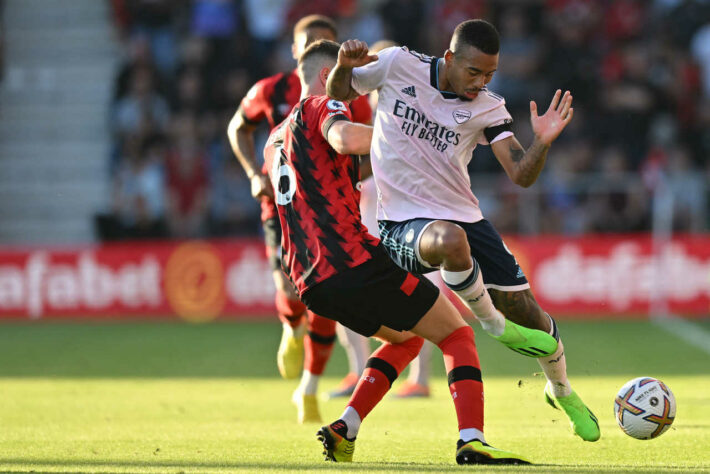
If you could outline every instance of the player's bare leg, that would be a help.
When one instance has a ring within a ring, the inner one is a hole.
[[[297,419],[299,423],[321,422],[320,412],[318,407],[317,392],[320,378],[330,357],[336,336],[336,322],[308,311],[307,326],[307,332],[304,338],[304,356],[303,371],[299,387],[293,392],[292,400],[297,408]]]
[[[443,354],[451,392],[458,420],[460,439],[457,445],[457,462],[461,464],[467,463],[524,464],[530,463],[521,456],[494,448],[486,444],[483,432],[483,389],[478,358],[472,330],[447,298],[440,294],[435,303],[411,331],[396,331],[383,326],[374,336],[387,341],[374,352],[352,397],[340,419],[330,425],[323,427],[317,435],[324,444],[326,459],[341,462],[351,462],[354,451],[354,443],[362,421],[384,396],[403,369],[419,352],[425,338],[438,345]]]
[[[427,397],[430,395],[429,382],[429,377],[431,369],[431,355],[433,346],[429,341],[425,341],[418,355],[409,365],[409,374],[406,381],[400,386],[395,395],[398,398]]]
[[[537,303],[531,290],[507,292],[491,289],[489,291],[494,304],[508,318],[524,326],[538,329],[549,333],[558,339],[558,350],[550,356],[539,358],[538,361],[547,379],[544,395],[547,402],[555,408],[562,409],[570,419],[573,431],[585,441],[595,441],[599,439],[600,435],[599,425],[595,416],[586,406],[572,388],[567,377],[566,360],[563,344],[554,321]]]
[[[281,270],[273,270],[272,275],[276,290],[275,302],[279,318],[283,324],[282,336],[277,355],[277,366],[282,377],[286,379],[294,379],[300,376],[303,366],[304,351],[303,346],[303,339],[305,332],[305,316],[306,307],[299,299],[292,284]],[[267,253],[275,251],[271,249],[267,249]]]
[[[519,325],[505,316],[494,306],[490,296],[484,285],[483,278],[477,263],[471,256],[471,252],[466,233],[459,225],[446,221],[437,220],[429,224],[421,234],[418,248],[420,257],[431,266],[440,268],[443,280],[462,301],[468,305],[486,332],[511,349],[524,355],[532,357],[548,356],[557,350],[557,341],[546,332]]]
[[[338,337],[340,343],[346,351],[349,367],[348,373],[336,388],[328,394],[328,398],[344,397],[348,397],[352,394],[357,383],[365,367],[365,364],[371,352],[369,339],[361,335],[342,325],[338,324],[336,330]]]
[[[423,345],[418,356],[409,364],[409,374],[406,381],[400,386],[396,394],[397,398],[427,397],[430,395],[429,382],[431,367],[431,356],[433,345],[427,340]],[[440,274],[436,272],[426,273],[425,277],[437,286],[444,296],[449,297],[450,290],[443,281]],[[469,310],[468,306],[462,308],[460,300],[451,301],[464,318],[463,310],[467,315]]]

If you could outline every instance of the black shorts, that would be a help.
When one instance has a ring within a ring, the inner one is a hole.
[[[407,272],[394,264],[380,244],[376,249],[372,259],[356,267],[346,270],[327,279],[306,290],[301,297],[308,309],[319,315],[334,320],[364,336],[373,336],[382,326],[401,331],[408,330],[415,326],[434,304],[439,294],[439,289],[425,277]]]
[[[282,233],[278,217],[270,218],[262,222],[265,245],[276,250],[275,255],[270,255],[269,262],[272,270],[281,270],[281,241]]]
[[[488,221],[482,220],[474,223],[451,221],[463,228],[467,235],[472,257],[479,263],[486,288],[490,288],[503,291],[518,291],[531,288],[522,270],[496,230]],[[427,226],[436,220],[419,218],[401,222],[387,221],[379,221],[380,238],[390,257],[402,268],[413,273],[426,273],[436,270],[421,258],[418,252],[420,238]]]

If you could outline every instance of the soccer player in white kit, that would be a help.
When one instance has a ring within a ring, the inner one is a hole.
[[[342,44],[337,64],[328,78],[327,94],[338,100],[347,100],[378,89],[379,99],[371,150],[371,163],[378,193],[378,218],[381,238],[392,259],[408,271],[423,273],[440,269],[443,280],[472,310],[486,332],[518,353],[537,358],[548,380],[544,393],[547,403],[566,412],[575,433],[586,441],[596,441],[600,435],[597,419],[572,388],[567,378],[564,352],[554,320],[538,306],[522,270],[493,227],[483,216],[470,186],[467,165],[477,144],[489,145],[511,180],[522,187],[532,186],[543,168],[549,147],[573,117],[571,93],[557,91],[546,113],[538,117],[535,101],[530,103],[531,123],[535,139],[526,151],[511,132],[512,118],[506,109],[504,99],[485,88],[498,66],[499,36],[492,24],[482,20],[469,20],[457,25],[444,58],[429,57],[403,48],[387,48],[374,57],[363,42],[351,39]]]

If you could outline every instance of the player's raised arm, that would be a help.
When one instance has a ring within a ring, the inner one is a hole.
[[[245,118],[241,106],[230,121],[228,125],[227,132],[228,137],[232,150],[245,171],[250,181],[252,196],[257,199],[263,197],[273,197],[273,191],[267,176],[262,173],[256,161],[254,139],[253,135],[256,126],[249,123]]]
[[[538,116],[536,102],[530,101],[531,123],[534,134],[534,141],[526,151],[514,136],[492,143],[491,147],[496,157],[501,164],[512,181],[523,187],[529,187],[536,181],[544,166],[549,148],[553,142],[571,120],[573,115],[572,98],[570,92],[566,91],[560,101],[561,92],[559,89],[555,94],[549,107],[544,115]]]
[[[369,55],[367,44],[358,40],[346,40],[340,47],[337,63],[329,75],[327,83],[327,94],[334,99],[344,101],[351,100],[361,95],[351,86],[352,74],[352,68],[364,66],[378,59],[378,55]]]
[[[342,120],[336,122],[328,129],[326,139],[332,148],[341,154],[363,155],[369,153],[372,137],[373,127],[365,125]]]

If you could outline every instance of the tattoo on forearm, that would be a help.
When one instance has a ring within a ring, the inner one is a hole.
[[[511,145],[510,150],[511,156],[513,161],[517,166],[519,178],[516,182],[521,183],[525,186],[528,186],[535,182],[543,168],[546,160],[547,153],[549,146],[534,141],[526,152],[521,149]]]
[[[510,147],[510,151],[512,159],[515,163],[518,163],[523,160],[525,154],[524,150],[523,150],[512,145]]]

